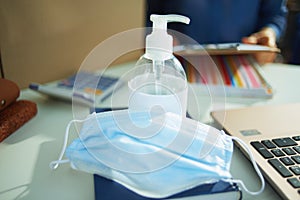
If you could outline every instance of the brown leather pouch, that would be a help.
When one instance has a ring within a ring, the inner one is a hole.
[[[17,100],[20,94],[20,90],[18,86],[13,82],[9,80],[0,78],[0,142],[2,141],[22,126],[37,114],[37,105],[33,102],[26,100]]]
[[[1,78],[0,79],[0,112],[5,109],[5,108],[11,104],[16,101],[20,94],[20,90],[18,86],[13,82],[9,80]]]
[[[33,102],[26,100],[17,100],[11,104],[5,109],[0,113],[0,142],[2,141],[26,123],[31,119],[37,114],[37,105]]]

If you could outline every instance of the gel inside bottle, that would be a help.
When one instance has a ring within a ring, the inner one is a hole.
[[[173,54],[173,37],[167,33],[167,22],[180,22],[188,24],[189,22],[189,18],[179,15],[151,15],[150,19],[153,23],[152,33],[146,37],[146,48],[145,53],[137,62],[135,68],[135,77],[128,82],[130,92],[129,109],[134,110],[141,110],[162,109],[163,112],[172,112],[184,116],[186,115],[188,86],[185,72],[181,64]]]

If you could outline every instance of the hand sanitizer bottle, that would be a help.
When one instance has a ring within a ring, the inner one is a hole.
[[[146,36],[146,46],[145,53],[137,62],[135,68],[135,75],[128,83],[130,92],[129,103],[129,109],[134,110],[141,110],[162,109],[163,112],[172,112],[184,116],[186,115],[187,101],[188,86],[185,72],[181,64],[173,54],[173,37],[167,33],[167,22],[180,22],[188,24],[190,20],[187,17],[179,15],[153,15],[149,18],[153,23],[152,33]]]

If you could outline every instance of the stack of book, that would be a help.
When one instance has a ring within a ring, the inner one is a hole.
[[[261,67],[256,61],[253,56],[254,53],[265,52],[278,52],[280,49],[265,47],[266,46],[257,45],[235,44],[230,43],[228,44],[209,45],[201,46],[180,46],[174,49],[176,52],[185,69],[188,80],[195,91],[207,92],[213,95],[222,95],[238,97],[270,98],[273,96],[274,90],[264,74],[264,73]]]

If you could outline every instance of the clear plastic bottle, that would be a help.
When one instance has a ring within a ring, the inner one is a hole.
[[[167,32],[167,23],[172,21],[179,22],[189,23],[189,19],[186,17],[178,15],[151,15],[150,19],[153,21],[153,30],[151,34],[146,37],[146,52],[137,62],[135,68],[135,75],[128,83],[130,91],[129,109],[134,110],[142,110],[161,109],[165,112],[171,112],[185,116],[186,114],[188,87],[185,73],[181,64],[173,54],[173,38]]]

